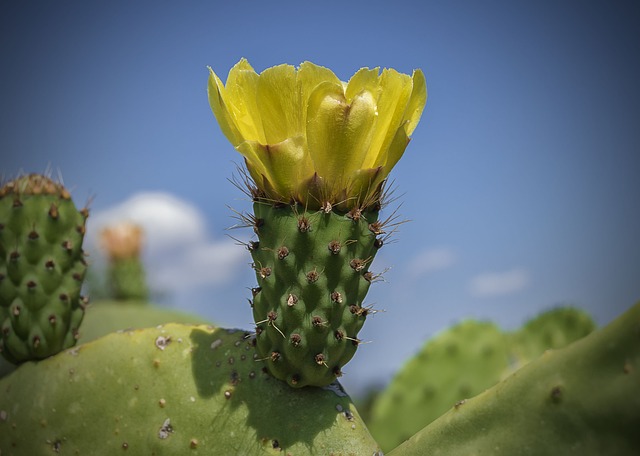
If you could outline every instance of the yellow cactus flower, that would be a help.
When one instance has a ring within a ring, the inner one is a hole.
[[[230,70],[225,85],[210,67],[208,97],[213,112],[224,134],[245,159],[247,168],[259,191],[266,198],[284,202],[298,202],[310,208],[328,206],[357,207],[363,208],[376,204],[380,196],[381,185],[402,155],[419,120],[427,99],[426,81],[422,72],[416,69],[411,76],[389,69],[384,70],[363,68],[356,72],[347,83],[343,82],[329,69],[305,61],[297,68],[284,64],[269,68],[258,74],[244,58]]]

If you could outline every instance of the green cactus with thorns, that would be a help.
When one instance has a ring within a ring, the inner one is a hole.
[[[259,240],[249,243],[258,285],[253,289],[252,303],[259,355],[265,360],[270,373],[294,387],[327,385],[341,375],[343,366],[353,357],[359,343],[358,334],[370,310],[363,302],[369,286],[379,276],[369,269],[377,251],[398,223],[393,215],[385,220],[379,220],[387,175],[402,155],[419,120],[427,98],[425,79],[419,69],[410,76],[395,71],[363,68],[344,84],[328,69],[306,62],[297,69],[287,64],[267,69],[259,76],[244,58],[230,71],[226,86],[211,69],[209,83],[209,102],[223,132],[245,159],[247,193],[254,202],[254,214],[240,216],[244,225],[252,226]]]
[[[390,450],[441,415],[454,404],[481,393],[540,355],[546,350],[561,348],[589,334],[594,328],[594,323],[586,313],[574,308],[567,307],[550,310],[527,322],[520,330],[512,332],[501,331],[495,324],[470,320],[457,324],[428,341],[418,354],[408,361],[374,403],[369,424],[372,432],[384,450]]]
[[[328,384],[341,375],[341,369],[353,356],[360,341],[357,336],[370,310],[362,302],[375,275],[367,269],[383,242],[376,236],[381,230],[377,220],[377,211],[372,210],[355,217],[354,213],[340,214],[333,211],[298,211],[295,206],[276,206],[261,201],[254,203],[255,225],[259,242],[250,245],[259,286],[253,289],[253,313],[256,326],[258,354],[268,361],[272,374],[293,386],[320,385]]]
[[[45,358],[74,345],[78,336],[78,329],[83,317],[86,301],[80,294],[86,267],[82,246],[88,209],[78,210],[64,186],[43,175],[29,174],[6,183],[0,190],[0,352],[9,362],[20,363],[28,360]]]
[[[29,455],[68,454],[112,455],[120,453],[143,454],[300,455],[304,454],[373,455],[379,450],[346,393],[338,386],[295,390],[263,372],[264,362],[258,361],[253,338],[245,331],[220,329],[207,326],[168,325],[142,330],[113,333],[93,342],[81,345],[39,362],[26,363],[10,375],[0,379],[0,453]]]

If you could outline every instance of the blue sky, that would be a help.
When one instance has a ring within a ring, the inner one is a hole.
[[[6,178],[22,171],[59,170],[80,206],[92,197],[93,227],[117,217],[141,221],[149,230],[145,253],[150,279],[166,304],[202,314],[226,326],[251,327],[247,288],[254,285],[248,253],[233,245],[224,229],[233,224],[228,206],[247,211],[250,205],[228,181],[241,159],[219,130],[206,99],[207,64],[222,76],[243,56],[259,71],[276,64],[309,61],[328,67],[344,80],[361,67],[391,67],[407,73],[420,67],[426,75],[430,99],[403,159],[392,173],[403,204],[399,212],[412,222],[403,225],[395,243],[381,250],[371,269],[387,270],[385,283],[373,286],[367,300],[383,311],[369,319],[361,335],[369,341],[345,370],[344,384],[353,390],[374,381],[385,380],[428,336],[465,317],[486,318],[512,329],[541,310],[563,303],[584,307],[603,325],[640,298],[640,87],[640,9],[635,2],[523,2],[501,1],[308,2],[275,0],[268,2],[2,2],[0,9],[0,129],[1,171]],[[90,234],[88,244],[96,264],[101,263]],[[250,233],[233,232],[233,236],[248,238]]]

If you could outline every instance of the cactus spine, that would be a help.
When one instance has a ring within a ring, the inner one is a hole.
[[[31,174],[16,179],[5,184],[0,191],[0,351],[9,362],[18,363],[32,359],[42,359],[74,345],[78,336],[78,328],[83,317],[86,300],[79,295],[86,268],[82,246],[88,212],[86,208],[78,211],[66,189],[46,176]]]

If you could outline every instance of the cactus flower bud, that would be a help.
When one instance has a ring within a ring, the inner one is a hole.
[[[138,258],[140,255],[143,237],[143,230],[141,226],[128,222],[122,222],[117,224],[103,228],[100,234],[100,244],[111,260],[115,260],[133,258]]]

